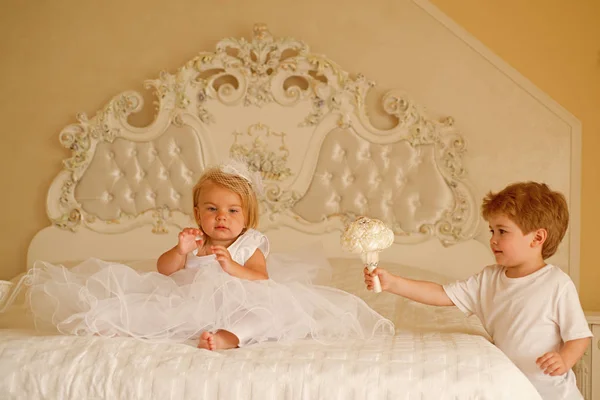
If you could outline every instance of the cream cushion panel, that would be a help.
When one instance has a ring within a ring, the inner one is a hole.
[[[165,208],[173,210],[183,210],[187,215],[192,213],[192,188],[204,168],[200,154],[200,144],[194,132],[188,128],[171,126],[165,133],[155,140],[147,142],[137,142],[118,139],[111,143],[102,143],[97,146],[95,154],[85,174],[80,181],[75,191],[75,196],[89,215],[94,215],[103,220],[118,220],[126,215],[136,216],[148,210]]]

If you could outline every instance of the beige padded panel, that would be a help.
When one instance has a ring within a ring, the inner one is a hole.
[[[328,135],[321,148],[317,165],[310,187],[306,193],[297,203],[294,209],[301,216],[310,222],[317,222],[336,214],[351,213],[355,215],[366,215],[380,219],[393,229],[396,234],[417,233],[426,225],[432,225],[442,218],[443,214],[455,206],[453,194],[438,169],[433,144],[413,147],[406,141],[385,145],[373,144],[349,132],[342,130],[336,130]]]
[[[147,142],[136,142],[117,138],[113,143],[98,143],[94,157],[75,189],[75,197],[89,217],[93,216],[107,221],[136,216],[150,210],[159,209],[179,210],[191,216],[192,210],[192,189],[204,167],[200,154],[200,144],[194,132],[188,128],[171,126],[165,133],[155,140]]]

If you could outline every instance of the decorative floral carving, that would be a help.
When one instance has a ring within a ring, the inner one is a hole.
[[[56,226],[60,228],[65,229],[72,231],[76,231],[80,225],[82,221],[81,210],[79,209],[73,209],[68,213],[64,214],[59,218],[54,220],[53,222]]]
[[[166,207],[162,207],[152,211],[152,215],[154,219],[153,225],[152,232],[161,234],[168,233],[167,225],[167,221],[169,221],[172,215],[170,210]]]
[[[299,123],[301,127],[305,127],[316,126],[322,119],[325,113],[324,111],[325,101],[318,96],[314,95],[312,98],[313,111],[305,118],[303,122]]]
[[[205,103],[208,99],[207,94],[204,88],[201,88],[198,92],[196,97],[197,101],[197,115],[201,121],[207,124],[214,123],[216,118],[205,108]]]
[[[264,124],[259,123],[250,126],[246,133],[234,132],[234,142],[230,148],[230,156],[246,160],[251,171],[260,173],[265,183],[265,192],[261,204],[262,210],[273,222],[279,214],[290,210],[300,197],[299,192],[282,190],[278,182],[283,181],[292,175],[291,169],[287,165],[289,150],[285,142],[286,134],[274,132]],[[241,143],[241,137],[250,137],[250,142],[246,144]],[[273,146],[273,138],[280,143]],[[276,147],[276,152],[270,149]]]
[[[235,139],[230,149],[230,156],[247,160],[249,169],[254,172],[260,172],[263,179],[269,181],[282,181],[292,175],[290,168],[287,167],[287,159],[289,154],[289,150],[285,143],[285,133],[278,133],[273,131],[266,126],[259,123],[249,127],[247,133],[233,132]],[[271,138],[280,138],[280,144],[277,152],[270,150],[269,142]],[[244,145],[238,142],[240,136],[249,136],[253,139],[248,145]]]

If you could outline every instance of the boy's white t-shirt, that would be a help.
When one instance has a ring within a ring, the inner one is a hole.
[[[456,306],[467,315],[476,315],[492,338],[495,345],[502,350],[531,381],[544,399],[583,399],[576,386],[575,377],[571,370],[565,375],[552,377],[543,373],[536,364],[537,358],[550,351],[559,351],[563,342],[593,336],[589,328],[582,309],[575,286],[569,276],[556,266],[548,265],[527,276],[519,278],[507,278],[505,266],[491,265],[466,280],[452,283],[444,286],[445,291]]]

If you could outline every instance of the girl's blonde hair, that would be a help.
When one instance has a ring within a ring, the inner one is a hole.
[[[203,189],[207,182],[211,182],[229,190],[239,195],[241,199],[241,204],[245,219],[246,228],[257,228],[259,220],[259,208],[256,194],[249,181],[238,175],[224,172],[217,167],[207,168],[193,188],[193,200],[194,210],[198,205],[199,198]],[[196,217],[196,221],[199,226],[199,222]]]
[[[487,220],[494,215],[505,215],[520,228],[524,235],[539,229],[546,229],[547,237],[542,248],[542,259],[547,259],[555,253],[567,230],[569,219],[568,207],[565,197],[562,193],[551,190],[546,184],[534,182],[518,182],[510,185],[498,193],[489,192],[483,200],[482,209],[483,218]]]

